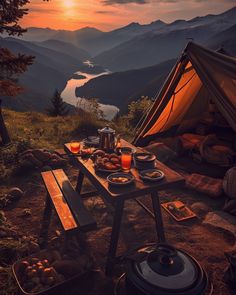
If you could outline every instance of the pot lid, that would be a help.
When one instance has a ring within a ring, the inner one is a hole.
[[[136,160],[140,161],[141,162],[151,162],[155,160],[156,158],[157,157],[153,154],[144,152],[139,152],[134,154]]]
[[[177,250],[173,247],[165,244],[160,244],[144,258],[137,262],[133,262],[131,272],[133,272],[131,280],[138,282],[138,285],[145,290],[156,290],[152,293],[151,291],[147,294],[157,294],[157,289],[159,294],[192,294],[203,294],[198,292],[204,290],[207,285],[207,280],[205,274],[197,262],[190,256],[183,251]]]
[[[115,133],[115,130],[111,128],[108,126],[107,126],[103,128],[98,130],[99,133]]]

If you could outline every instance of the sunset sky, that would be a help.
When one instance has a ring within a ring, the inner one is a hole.
[[[52,0],[49,2],[44,2],[41,0],[32,0],[30,5],[28,5],[29,13],[20,23],[26,27],[48,27],[58,29],[75,30],[86,26],[95,27],[104,31],[108,31],[125,25],[131,22],[148,23],[155,20],[160,19],[166,22],[170,22],[179,19],[189,19],[198,16],[206,15],[210,13],[217,14],[236,6],[236,0]]]

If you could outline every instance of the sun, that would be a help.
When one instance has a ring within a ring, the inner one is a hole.
[[[66,8],[72,8],[74,5],[74,0],[63,0],[63,6]]]

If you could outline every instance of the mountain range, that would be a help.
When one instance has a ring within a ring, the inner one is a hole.
[[[68,79],[77,71],[101,73],[106,68],[114,73],[103,75],[89,81],[83,86],[76,89],[76,94],[87,98],[96,97],[103,103],[115,104],[124,111],[130,101],[144,95],[154,96],[174,62],[186,45],[189,39],[214,49],[223,45],[225,50],[231,55],[236,55],[236,7],[218,15],[210,15],[199,17],[189,20],[177,20],[169,24],[159,20],[144,25],[137,23],[131,23],[126,26],[105,33],[95,28],[86,27],[75,31],[55,30],[48,28],[31,28],[20,38],[0,38],[0,46],[9,48],[14,52],[19,52],[36,56],[35,62],[26,73],[19,77],[19,81],[26,89],[25,93],[15,99],[8,99],[4,100],[6,106],[20,110],[24,110],[30,107],[37,110],[43,111],[56,87],[62,91]],[[87,60],[91,60],[97,65],[92,69],[83,63]]]

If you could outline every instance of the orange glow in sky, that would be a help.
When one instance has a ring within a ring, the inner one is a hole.
[[[107,31],[126,25],[131,22],[148,23],[160,19],[166,22],[170,22],[179,19],[190,19],[194,17],[209,14],[209,13],[216,14],[220,13],[235,6],[235,0],[210,0],[206,1],[192,0],[52,0],[48,2],[41,0],[32,0],[28,6],[29,10],[29,14],[24,17],[21,22],[22,26],[27,27],[49,27],[55,29],[75,30],[85,26],[95,27],[102,30]]]

